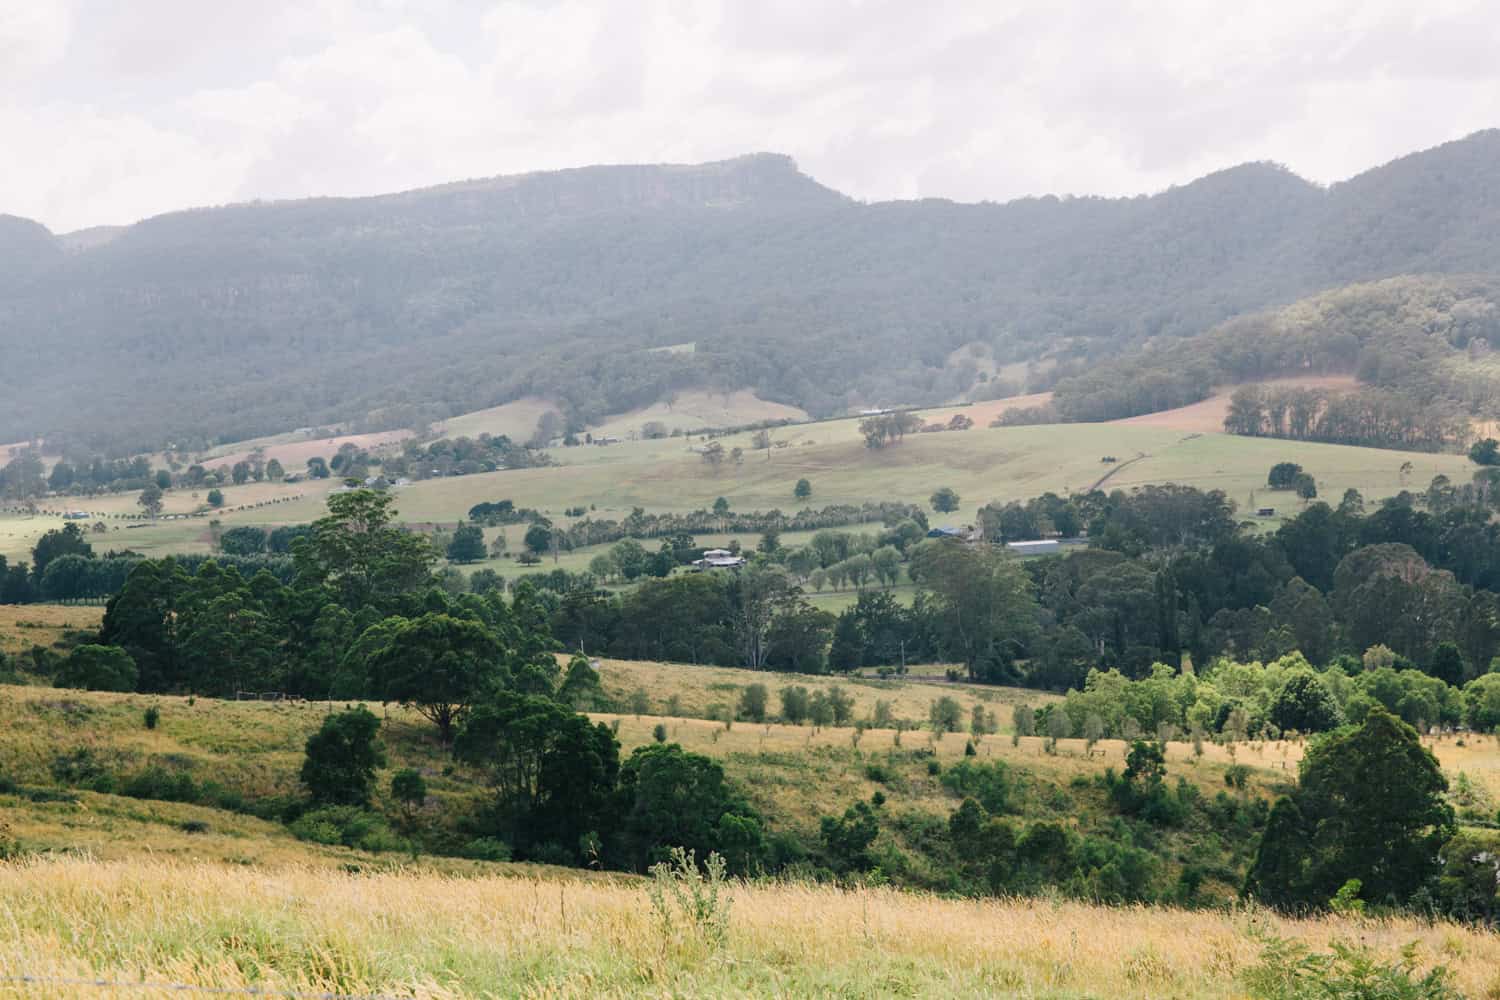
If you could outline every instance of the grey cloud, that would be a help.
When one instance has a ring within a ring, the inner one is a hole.
[[[493,2],[474,0],[294,0],[47,4],[0,1],[0,127],[20,156],[0,157],[1,210],[36,217],[57,229],[124,221],[188,204],[266,197],[370,193],[467,177],[589,163],[705,159],[765,148],[788,152],[822,182],[865,199],[930,196],[999,200],[1039,193],[1129,194],[1155,190],[1243,160],[1275,159],[1318,181],[1330,182],[1407,151],[1500,123],[1500,9],[1471,0],[1307,0],[1256,4],[1163,0],[1145,3],[858,0],[686,0]]]

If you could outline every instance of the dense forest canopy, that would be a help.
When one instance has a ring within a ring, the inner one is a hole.
[[[368,427],[410,425],[536,393],[557,399],[573,424],[651,402],[680,385],[744,386],[823,416],[860,403],[929,403],[972,390],[984,374],[954,351],[978,343],[997,361],[1055,358],[1059,376],[1153,339],[1197,335],[1222,321],[1345,283],[1412,273],[1466,274],[1494,267],[1500,132],[1485,132],[1381,167],[1325,190],[1270,164],[1247,164],[1147,198],[1033,198],[1001,205],[936,201],[860,204],[815,183],[783,156],[759,155],[694,167],[601,167],[471,182],[383,197],[246,204],[161,215],[96,240],[67,240],[24,220],[0,217],[0,342],[7,386],[0,396],[0,440],[49,438],[122,453],[174,441],[186,446],[342,421]],[[650,350],[693,341],[691,354]]]

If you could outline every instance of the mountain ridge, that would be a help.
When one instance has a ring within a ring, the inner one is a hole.
[[[66,241],[34,223],[0,225],[0,258],[21,261],[0,278],[0,336],[16,388],[0,401],[0,440],[41,434],[87,448],[140,449],[168,440],[220,441],[339,421],[373,429],[413,425],[535,394],[560,399],[574,425],[648,404],[680,385],[746,389],[822,416],[869,402],[927,403],[982,389],[976,368],[948,358],[959,345],[978,341],[1001,363],[1048,357],[1060,379],[1090,362],[1155,339],[1195,335],[1226,319],[1351,282],[1404,274],[1490,272],[1500,260],[1500,132],[1490,131],[1406,157],[1325,189],[1274,163],[1241,164],[1150,196],[1117,199],[1048,197],[973,204],[936,200],[859,203],[805,176],[788,156],[764,153],[698,165],[588,167],[467,181],[366,198],[325,198],[188,210],[143,220],[108,239]],[[67,342],[93,361],[89,366],[59,366],[54,345]],[[689,357],[660,356],[649,349],[693,340],[700,349]]]

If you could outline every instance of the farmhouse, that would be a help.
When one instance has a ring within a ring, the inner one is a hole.
[[[973,526],[965,526],[961,528],[947,527],[938,527],[930,529],[927,533],[927,538],[940,539],[950,539],[965,542],[975,542],[979,540],[979,536]]]
[[[728,569],[737,569],[745,565],[745,560],[741,557],[727,549],[710,549],[705,551],[702,558],[694,561],[693,566],[699,570]]]
[[[1046,554],[1060,552],[1061,544],[1058,539],[1044,539],[1042,540],[1014,541],[1006,543],[1007,548],[1019,555],[1025,556]]]

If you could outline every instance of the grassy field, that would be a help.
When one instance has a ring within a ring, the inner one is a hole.
[[[1471,998],[1500,996],[1493,935],[1462,927],[1414,921],[1287,921],[1256,911],[1091,906],[1051,900],[963,901],[873,887],[837,889],[791,881],[731,885],[727,935],[715,946],[679,916],[666,926],[653,913],[649,883],[631,876],[349,849],[297,841],[284,825],[236,812],[81,791],[55,795],[57,757],[83,753],[108,774],[161,766],[230,788],[251,802],[295,795],[303,746],[329,704],[244,702],[0,686],[0,774],[19,790],[0,794],[0,826],[30,859],[0,865],[0,967],[57,982],[28,984],[25,996],[98,996],[78,979],[132,982],[131,996],[177,995],[166,984],[432,997],[533,996],[810,996],[1239,997],[1260,948],[1252,927],[1324,946],[1331,940],[1359,941],[1389,955],[1416,941],[1422,963],[1445,962]],[[958,804],[933,771],[965,759],[969,734],[711,721],[751,683],[780,686],[841,687],[854,699],[854,719],[869,719],[881,699],[902,723],[919,724],[939,696],[993,712],[1001,731],[975,739],[977,761],[1003,761],[1041,814],[1077,822],[1104,806],[1092,778],[1124,763],[1124,743],[1063,740],[1053,754],[1038,739],[1009,736],[1012,705],[1053,700],[1039,692],[945,683],[940,665],[915,669],[909,679],[832,678],[605,659],[598,665],[606,694],[619,705],[644,692],[642,711],[594,715],[615,727],[624,753],[653,741],[658,724],[672,741],[718,759],[775,829],[815,839],[819,817],[882,793],[881,856],[907,858],[920,884],[920,840]],[[453,765],[424,720],[394,706],[375,705],[389,757],[379,788],[397,768],[416,767],[429,782],[429,818],[470,807],[483,794],[473,774]],[[1223,790],[1230,763],[1250,765],[1249,796],[1270,795],[1293,775],[1303,746],[1291,741],[1235,746],[1169,744],[1167,770],[1210,795]],[[1459,774],[1500,798],[1500,751],[1492,741],[1448,737],[1430,743],[1452,780]],[[0,616],[0,640],[20,645],[97,622],[98,608],[32,608]],[[1187,847],[1168,835],[1160,843],[1162,863],[1175,868]],[[1210,883],[1209,898],[1231,899],[1233,886]],[[142,714],[154,704],[161,722],[147,730]]]
[[[595,437],[606,436],[625,438],[636,436],[647,422],[660,422],[667,430],[730,427],[772,420],[807,420],[807,414],[799,408],[763,400],[746,390],[721,393],[701,390],[678,392],[669,400],[612,417],[591,430]]]
[[[19,605],[0,605],[0,652],[12,655],[23,653],[35,646],[50,648],[70,633],[96,631],[102,616],[104,608],[95,606]]]
[[[804,476],[813,486],[812,506],[890,499],[923,504],[938,486],[952,486],[962,497],[962,513],[938,523],[959,523],[985,502],[1027,498],[1049,490],[1061,493],[1089,488],[1104,479],[1105,489],[1170,481],[1223,490],[1247,513],[1253,490],[1256,504],[1275,506],[1281,515],[1296,513],[1302,504],[1288,493],[1270,493],[1263,488],[1268,469],[1278,461],[1297,461],[1316,478],[1321,495],[1336,501],[1346,488],[1357,488],[1371,501],[1407,488],[1421,489],[1439,472],[1461,482],[1471,473],[1463,456],[1403,452],[1214,434],[1186,433],[1168,428],[1109,424],[987,428],[909,436],[901,444],[876,452],[864,447],[853,419],[783,428],[772,435],[787,446],[753,452],[749,433],[723,438],[725,448],[744,448],[743,464],[728,462],[714,472],[683,438],[553,450],[558,466],[416,482],[401,494],[402,515],[415,520],[453,519],[479,501],[510,498],[518,504],[556,512],[574,505],[597,506],[599,516],[620,517],[636,505],[652,510],[701,510],[723,495],[737,510],[796,509],[792,488]],[[933,419],[962,410],[925,411]]]
[[[101,979],[131,984],[130,996],[179,996],[165,985],[427,998],[653,996],[699,997],[828,996],[1229,999],[1247,996],[1242,979],[1261,953],[1251,928],[1323,947],[1334,941],[1359,941],[1389,958],[1411,943],[1423,965],[1447,964],[1468,997],[1500,995],[1492,934],[1468,928],[1420,921],[1285,920],[1260,913],[1207,913],[1022,901],[964,902],[874,888],[846,890],[798,884],[734,885],[727,892],[727,927],[720,942],[683,919],[666,925],[654,916],[650,890],[639,881],[495,875],[466,878],[417,870],[352,874],[316,868],[266,869],[153,858],[124,862],[58,858],[0,868],[0,962],[8,973],[51,979],[25,988],[27,997],[118,996],[116,988],[87,986],[78,981]]]
[[[1028,498],[1049,490],[1064,493],[1100,486],[1107,489],[1171,482],[1224,490],[1246,516],[1254,505],[1277,509],[1270,525],[1301,510],[1301,500],[1263,487],[1269,467],[1279,461],[1297,461],[1316,478],[1320,496],[1334,502],[1350,487],[1374,501],[1405,489],[1421,490],[1438,473],[1466,482],[1472,470],[1464,456],[1394,451],[1192,432],[1152,423],[1084,424],[989,428],[984,421],[997,402],[922,411],[929,421],[942,421],[961,412],[975,417],[979,425],[968,431],[912,435],[898,445],[877,451],[865,448],[854,418],[792,426],[771,432],[779,447],[755,451],[748,433],[722,438],[726,449],[743,448],[743,461],[712,470],[695,450],[702,439],[627,440],[613,445],[553,449],[556,466],[421,481],[397,492],[400,515],[409,521],[457,522],[475,503],[508,499],[560,519],[565,507],[588,506],[596,517],[621,518],[636,506],[659,512],[704,509],[722,495],[738,510],[768,510],[892,500],[923,504],[939,486],[952,486],[963,498],[959,513],[933,517],[934,525],[963,525],[983,503]],[[208,518],[128,528],[122,517],[139,513],[133,494],[48,502],[57,515],[75,505],[103,517],[109,531],[96,540],[105,548],[129,548],[153,555],[207,549]],[[226,488],[226,509],[216,515],[224,525],[296,523],[320,516],[326,483],[263,484]],[[64,523],[59,516],[33,516],[0,512],[0,555],[23,560],[41,533]],[[167,514],[186,513],[202,506],[203,496],[175,490],[166,494]],[[539,402],[510,403],[503,420],[534,421]],[[477,433],[488,418],[476,413],[474,425],[449,421],[447,432]],[[793,498],[793,488],[800,478],[810,479],[814,494],[806,504]],[[511,576],[522,569],[509,561],[500,571]],[[509,532],[513,552],[519,546],[521,531]]]
[[[175,489],[164,493],[162,517],[154,522],[142,519],[136,494],[114,494],[85,498],[50,498],[34,516],[9,510],[0,511],[0,555],[12,561],[29,561],[31,549],[42,533],[65,526],[64,511],[83,510],[91,514],[91,520],[80,522],[97,553],[127,548],[153,557],[192,551],[208,551],[211,540],[209,522],[217,519],[225,528],[248,524],[271,526],[307,522],[323,514],[328,483],[300,482],[292,484],[264,482],[222,487],[225,502],[222,508],[199,517],[180,517],[206,508],[206,490]],[[103,523],[106,530],[100,535],[90,530],[95,522]]]
[[[535,397],[527,397],[506,404],[448,418],[435,430],[446,438],[466,437],[477,438],[480,434],[487,433],[493,436],[505,435],[518,442],[526,442],[536,430],[538,422],[544,413],[557,409],[556,404],[549,400]]]

